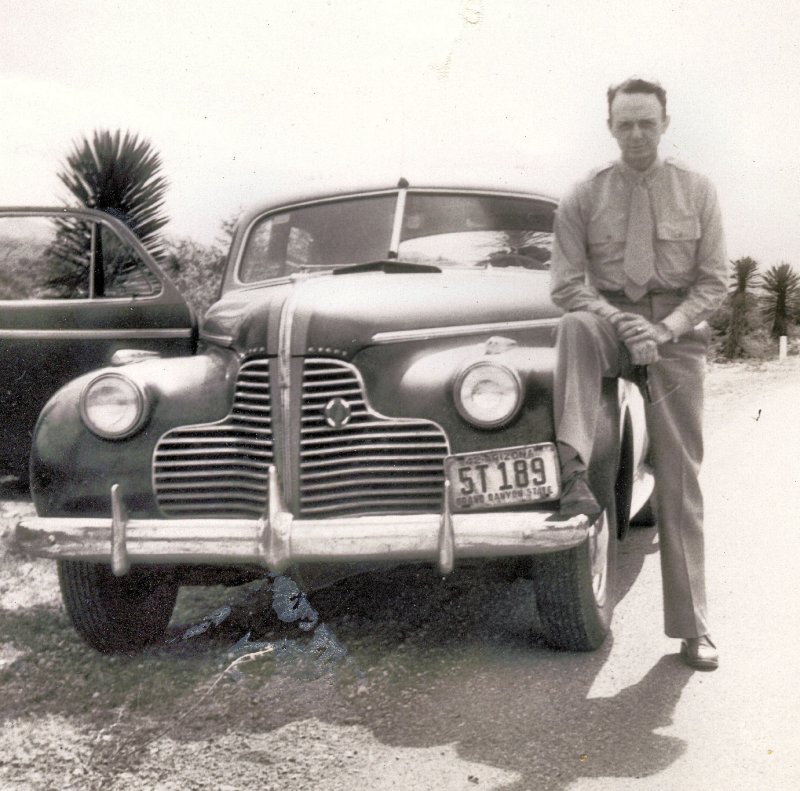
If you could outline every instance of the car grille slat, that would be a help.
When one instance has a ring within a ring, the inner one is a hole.
[[[347,455],[352,456],[356,455],[361,456],[364,452],[371,453],[377,451],[386,451],[387,459],[392,451],[403,450],[396,445],[389,443],[373,443],[344,448],[337,446],[322,447],[313,450],[309,449],[304,453],[304,458],[335,457]],[[436,458],[438,450],[442,447],[437,443],[418,443],[414,445],[409,445],[405,448],[409,451],[409,455],[403,458]],[[410,455],[424,450],[430,451],[429,455]]]
[[[244,362],[240,368],[235,387],[233,405],[229,416],[216,423],[180,427],[168,432],[160,438],[155,450],[153,478],[156,498],[161,511],[167,516],[193,516],[247,517],[263,515],[267,502],[267,468],[273,461],[273,445],[269,365],[266,359],[254,358]]]
[[[303,380],[302,421],[300,437],[299,511],[301,516],[310,515],[320,518],[350,514],[398,512],[413,513],[440,509],[444,482],[443,461],[448,452],[447,439],[439,426],[427,420],[388,418],[369,411],[363,386],[356,368],[343,361],[310,358],[305,361]],[[350,421],[341,427],[329,426],[324,413],[326,405],[336,398],[346,402]]]
[[[371,514],[394,513],[434,512],[441,508],[441,493],[434,497],[426,499],[415,496],[408,499],[384,497],[372,499],[365,497],[359,503],[360,510]],[[344,501],[337,503],[326,503],[317,506],[307,505],[304,509],[304,516],[311,516],[321,518],[339,516],[353,515],[353,505],[349,502]]]

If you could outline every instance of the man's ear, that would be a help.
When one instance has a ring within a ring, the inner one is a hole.
[[[671,118],[669,115],[665,115],[661,126],[661,132],[662,134],[666,132],[670,124]]]

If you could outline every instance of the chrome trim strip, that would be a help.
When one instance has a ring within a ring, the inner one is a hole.
[[[285,500],[291,502],[293,497],[294,480],[293,471],[293,453],[290,449],[292,440],[291,394],[292,330],[303,282],[298,282],[282,306],[279,323],[278,342],[278,379],[280,419],[279,425],[282,432],[282,458],[280,482]],[[273,445],[275,445],[275,433],[273,428]],[[274,388],[271,384],[271,391],[274,392]]]
[[[423,328],[419,329],[379,332],[372,335],[371,342],[377,344],[385,344],[416,340],[429,340],[439,338],[453,337],[484,333],[485,332],[498,332],[528,329],[539,327],[556,326],[559,318],[550,318],[548,319],[537,319],[445,327]]]
[[[161,338],[192,338],[192,332],[190,328],[182,329],[119,329],[57,330],[23,329],[0,329],[0,339],[8,340],[21,339],[44,340],[69,340],[92,339],[99,340],[110,339],[119,340]]]

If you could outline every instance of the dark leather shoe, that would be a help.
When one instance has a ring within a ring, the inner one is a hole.
[[[572,474],[563,481],[559,509],[559,515],[567,517],[582,515],[592,518],[599,516],[603,510],[594,496],[588,484],[586,474],[583,470]]]
[[[718,651],[708,635],[697,638],[687,638],[682,641],[680,654],[683,660],[687,665],[695,669],[704,670],[713,670],[717,669],[719,662]]]

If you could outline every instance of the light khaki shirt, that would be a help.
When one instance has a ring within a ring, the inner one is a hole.
[[[727,267],[725,244],[719,207],[714,187],[706,177],[694,172],[675,160],[656,160],[645,174],[655,225],[655,276],[648,289],[686,290],[685,298],[663,322],[676,338],[710,316],[720,305],[726,293]],[[588,310],[607,317],[618,311],[598,292],[603,291],[621,292],[625,284],[623,262],[631,193],[636,179],[640,174],[620,160],[594,171],[563,198],[556,213],[551,271],[551,289],[553,301],[565,310]]]

